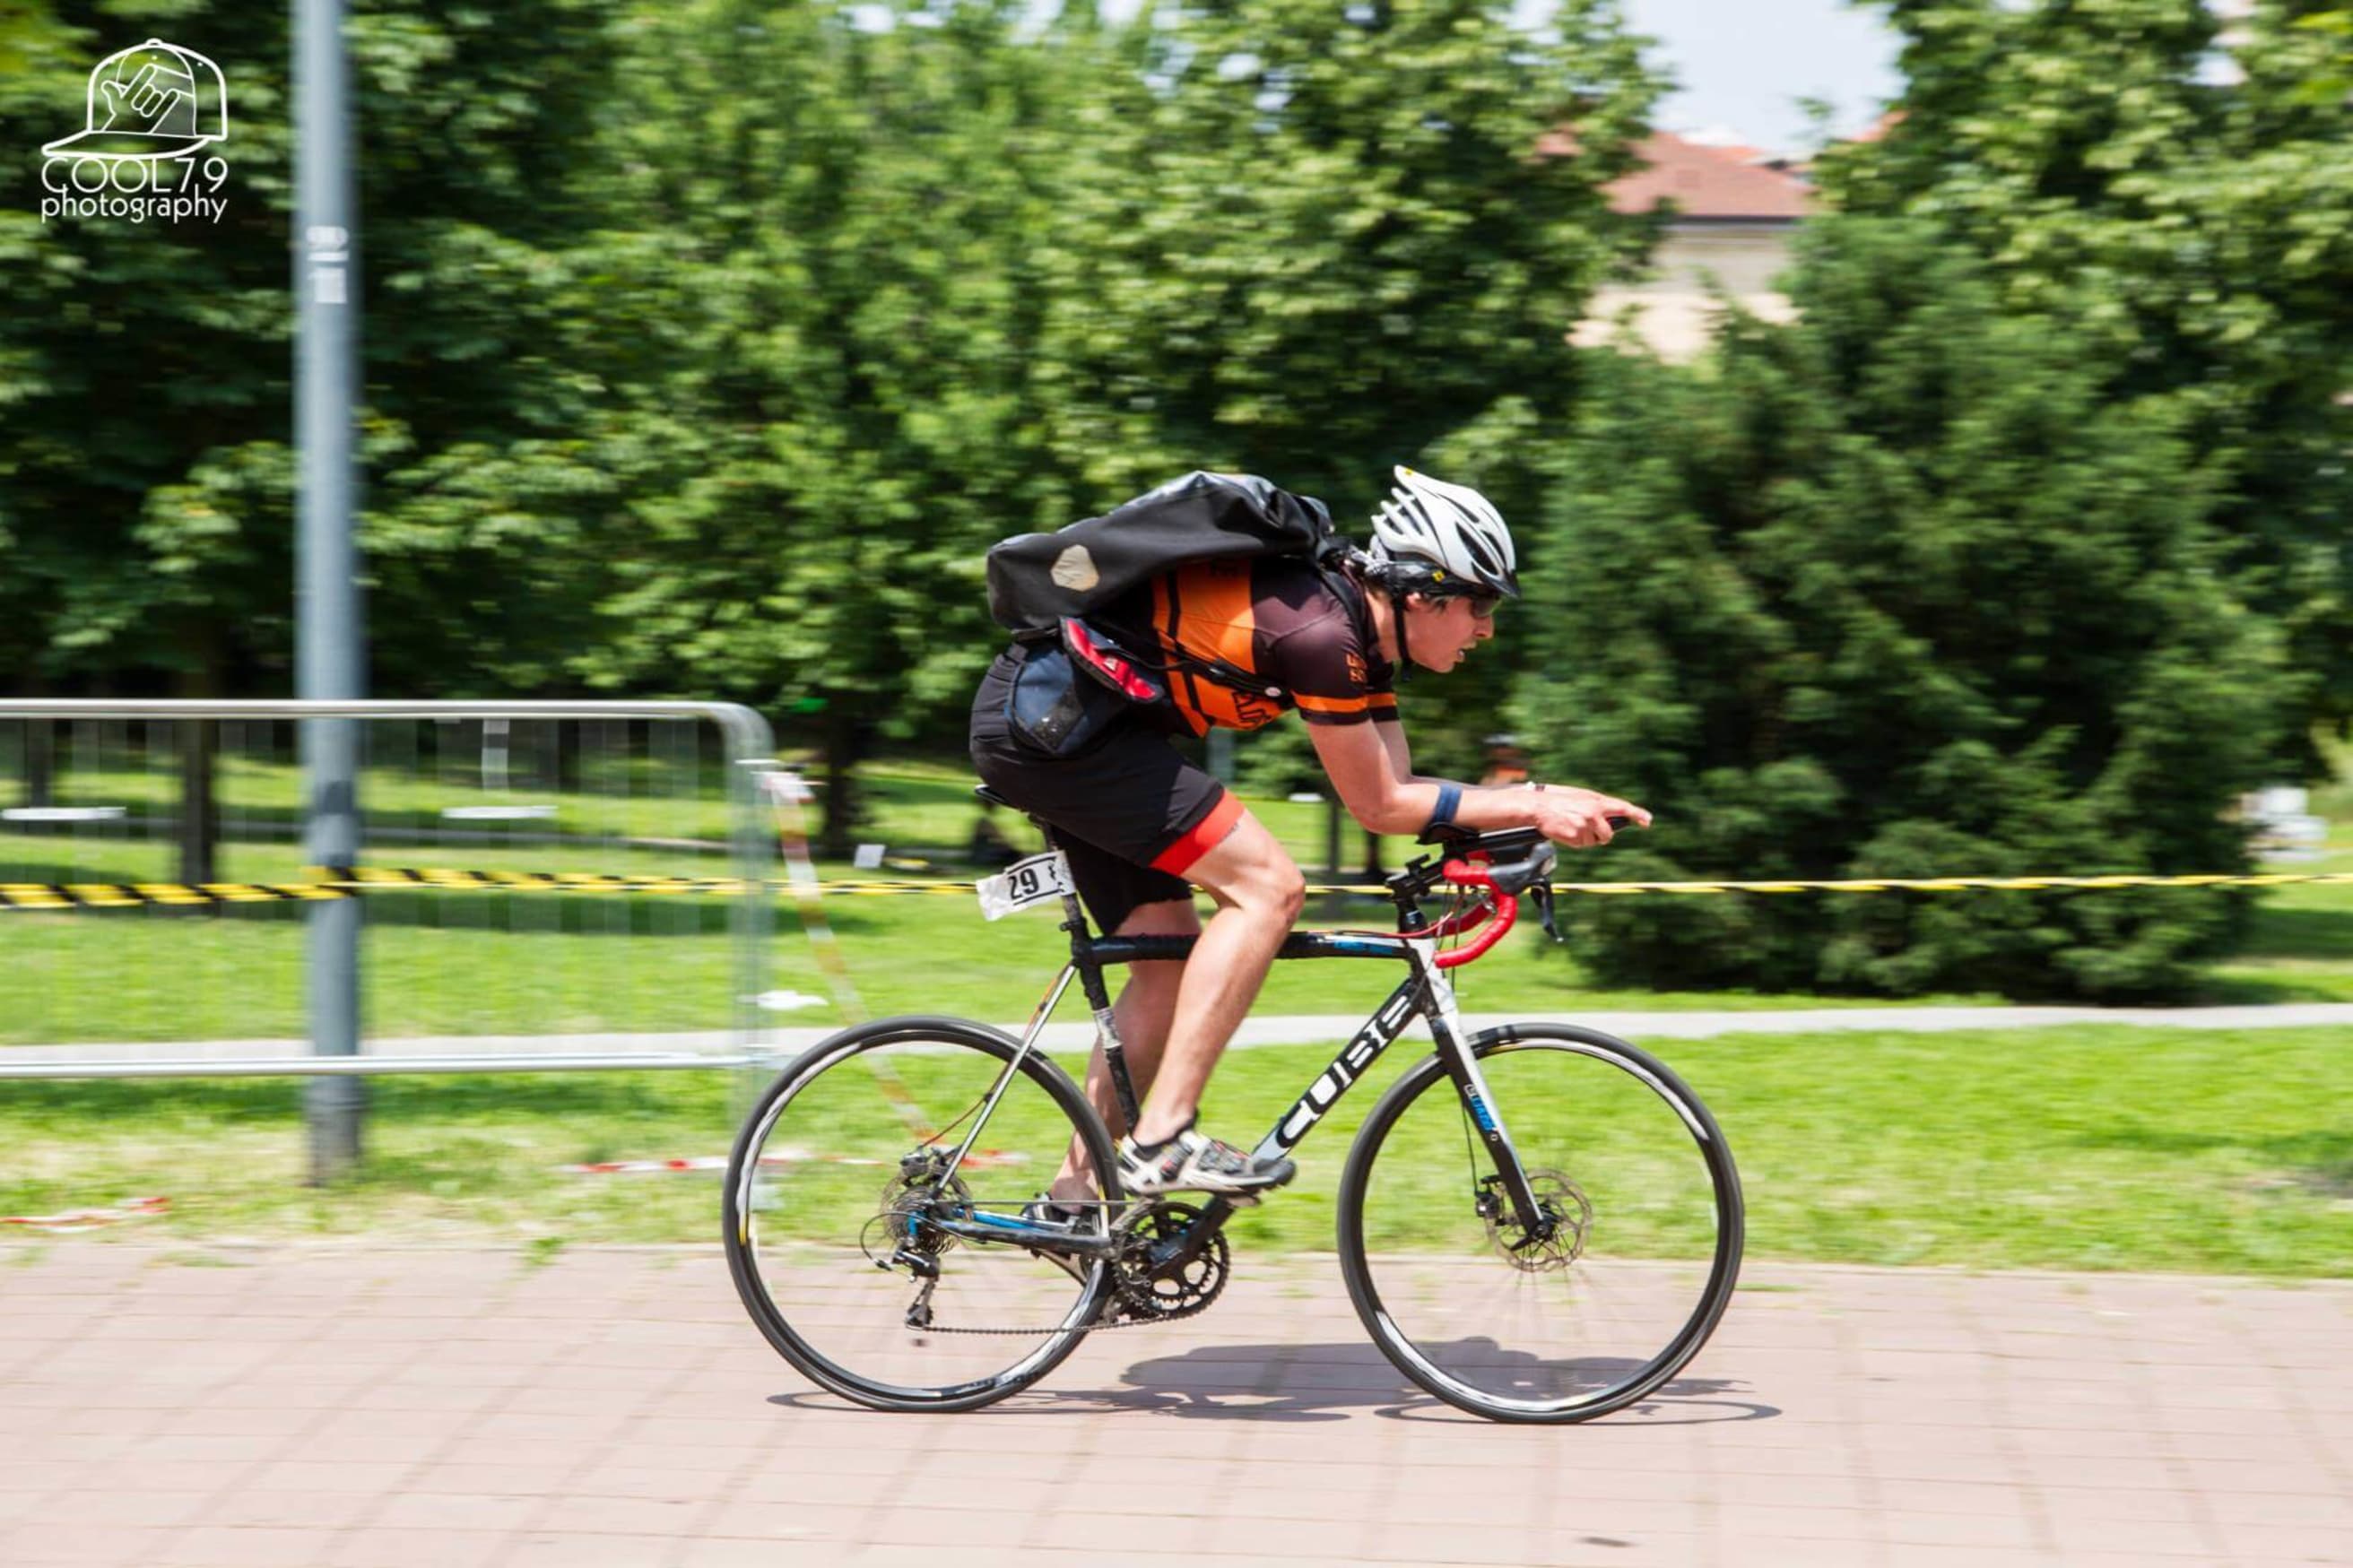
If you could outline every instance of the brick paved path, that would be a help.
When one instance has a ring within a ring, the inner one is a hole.
[[[1502,1427],[1467,1419],[1412,1391],[1363,1340],[1330,1259],[1240,1260],[1240,1279],[1212,1312],[1181,1325],[1100,1335],[1033,1394],[976,1415],[897,1418],[818,1398],[755,1337],[715,1255],[690,1250],[570,1250],[536,1268],[511,1250],[174,1249],[79,1238],[0,1248],[0,1563],[333,1568],[715,1568],[726,1564],[1073,1565],[1162,1547],[1215,1565],[1248,1562],[1662,1564],[2125,1564],[2353,1563],[2353,1284],[2288,1288],[2180,1278],[1964,1274],[1752,1265],[1723,1330],[1684,1378],[1642,1410],[1579,1428]]]

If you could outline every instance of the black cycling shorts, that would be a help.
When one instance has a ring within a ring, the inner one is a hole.
[[[1064,851],[1082,900],[1104,934],[1113,933],[1135,909],[1147,903],[1192,899],[1192,887],[1181,874],[1226,837],[1245,809],[1224,786],[1178,753],[1166,737],[1135,716],[1119,719],[1087,750],[1065,760],[1049,756],[1009,730],[1005,710],[1025,651],[1017,645],[997,657],[982,681],[972,709],[969,752],[981,779],[993,792],[1055,829],[1056,847]]]

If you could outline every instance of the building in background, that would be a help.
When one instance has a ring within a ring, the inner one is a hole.
[[[1639,283],[1606,285],[1595,293],[1588,317],[1571,334],[1581,346],[1607,342],[1621,311],[1633,307],[1637,331],[1662,357],[1686,361],[1705,347],[1715,306],[1710,280],[1759,316],[1780,321],[1792,314],[1788,300],[1772,288],[1775,278],[1790,264],[1792,237],[1814,201],[1811,188],[1788,163],[1723,135],[1654,132],[1639,147],[1645,166],[1608,187],[1613,209],[1633,215],[1666,205],[1671,215],[1652,261],[1651,276]]]

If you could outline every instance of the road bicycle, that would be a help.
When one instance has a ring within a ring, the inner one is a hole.
[[[1294,931],[1280,958],[1383,960],[1406,966],[1398,985],[1266,1132],[1259,1154],[1293,1152],[1415,1021],[1427,1024],[1432,1052],[1398,1075],[1355,1134],[1337,1192],[1337,1253],[1350,1297],[1369,1337],[1405,1376],[1440,1400],[1501,1422],[1576,1423],[1622,1409],[1665,1386],[1702,1348],[1731,1299],[1742,1251],[1744,1206],[1733,1159],[1711,1112],[1672,1070],[1630,1043],[1577,1026],[1530,1021],[1466,1033],[1451,973],[1495,948],[1529,899],[1551,932],[1553,847],[1532,829],[1441,834],[1439,847],[1387,878],[1397,931]],[[760,1094],[735,1142],[724,1187],[723,1227],[733,1278],[750,1316],[781,1355],[824,1390],[892,1411],[967,1411],[1007,1397],[1044,1378],[1093,1331],[1178,1321],[1209,1307],[1232,1275],[1228,1218],[1252,1199],[1197,1194],[1131,1200],[1118,1187],[1112,1130],[1039,1038],[1075,978],[1091,1006],[1124,1125],[1138,1113],[1103,972],[1113,965],[1185,958],[1193,938],[1094,936],[1050,832],[1049,849],[980,884],[985,913],[1060,901],[1071,955],[1020,1037],[960,1018],[902,1016],[846,1028],[798,1057]],[[1071,1224],[1024,1212],[1073,1148],[1082,1152],[1094,1194]],[[1443,890],[1451,905],[1433,921],[1421,903]]]

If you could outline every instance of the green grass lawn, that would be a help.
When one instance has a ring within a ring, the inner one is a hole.
[[[2353,1271],[2353,1063],[2342,1030],[2194,1033],[2103,1026],[1925,1036],[1744,1037],[1666,1044],[1661,1052],[1707,1100],[1725,1127],[1746,1185],[1752,1258],[1855,1263],[2158,1269],[2335,1277]],[[304,1188],[299,1086],[275,1081],[10,1084],[0,1103],[0,1215],[40,1214],[157,1193],[173,1200],[169,1215],[105,1234],[149,1240],[334,1236],[533,1238],[543,1244],[712,1240],[717,1184],[707,1176],[578,1177],[556,1173],[567,1162],[724,1152],[739,1086],[714,1073],[383,1079],[375,1084],[365,1173],[330,1193]],[[1300,1183],[1234,1224],[1241,1268],[1254,1252],[1329,1249],[1334,1194],[1350,1133],[1415,1048],[1409,1040],[1392,1052],[1303,1145]],[[1226,1136],[1254,1138],[1329,1058],[1321,1047],[1236,1051],[1213,1079],[1204,1121]],[[14,1235],[0,1248],[45,1245]]]
[[[369,825],[421,832],[455,829],[517,836],[554,832],[576,837],[623,837],[725,843],[733,819],[723,770],[714,759],[684,756],[592,759],[569,789],[518,768],[503,791],[486,791],[471,763],[442,772],[410,760],[363,769],[358,790]],[[858,837],[892,848],[955,850],[966,843],[978,813],[968,767],[906,761],[874,764],[860,771],[863,816]],[[299,769],[283,762],[225,751],[216,763],[216,800],[228,838],[261,841],[291,829],[301,820],[301,780]],[[174,759],[162,755],[155,765],[135,766],[116,749],[68,767],[58,776],[50,803],[61,806],[120,806],[132,816],[160,819],[176,810],[181,786]],[[115,850],[128,844],[149,880],[168,879],[175,863],[168,839],[125,840],[87,829],[0,835],[0,880],[40,880],[14,874],[12,864],[73,861],[87,855],[93,866],[126,863]],[[1326,806],[1279,799],[1252,799],[1252,809],[1303,866],[1321,866],[1324,858]],[[552,806],[550,817],[501,823],[446,819],[444,811],[489,805]],[[994,819],[1009,841],[1027,850],[1040,847],[1039,837],[1018,813],[997,811]],[[1350,823],[1342,842],[1347,863],[1361,861],[1364,835]],[[1409,838],[1383,839],[1387,864],[1416,852]],[[451,838],[448,853],[519,852]],[[379,861],[409,849],[387,841],[373,853]],[[0,804],[16,805],[14,782],[0,783]],[[233,858],[248,846],[231,842],[227,852]],[[599,859],[617,851],[598,846]],[[596,869],[575,861],[565,868]]]
[[[417,891],[370,895],[364,940],[364,1028],[375,1037],[727,1028],[736,989],[727,900],[694,897]],[[259,905],[199,914],[161,910],[0,913],[0,1045],[301,1037],[304,1032],[302,907]],[[969,893],[828,900],[825,909],[871,1012],[947,1012],[998,1020],[1026,1016],[1059,967],[1067,944],[1050,911],[1031,911],[992,924],[982,920]],[[1659,993],[1598,990],[1570,951],[1545,942],[1531,925],[1462,977],[1465,998],[1479,1008],[1689,1008],[1867,1005],[1873,999],[1720,992]],[[0,834],[0,879],[43,882],[153,880],[173,876],[169,845],[151,840]],[[708,857],[659,849],[523,846],[396,847],[376,862],[659,876],[712,875],[726,868]],[[1324,962],[1279,965],[1261,1005],[1269,1012],[1368,1012],[1394,981],[1388,965]],[[789,902],[776,908],[765,987],[830,996]],[[222,879],[258,882],[301,880],[306,857],[290,843],[230,843],[222,847]],[[1377,900],[1354,900],[1336,916],[1318,900],[1309,922],[1387,926],[1390,911]],[[816,1025],[847,1021],[828,998],[827,1005],[773,1015],[778,1024]],[[828,878],[871,876],[828,863]]]
[[[418,892],[371,896],[366,933],[365,1028],[377,1037],[727,1028],[736,989],[726,901],[712,898]],[[0,1044],[301,1037],[303,1031],[301,908],[278,904],[199,916],[159,910],[0,913]],[[1039,910],[988,924],[966,894],[828,900],[826,908],[870,1010],[944,1012],[999,1020],[1025,1016],[1059,966],[1065,943],[1051,915]],[[2253,1002],[2353,1000],[2353,884],[2280,888],[2264,894],[2248,948],[2213,969],[2204,1001]],[[1883,999],[1730,992],[1631,992],[1598,989],[1572,951],[1546,943],[1531,925],[1461,977],[1467,1002],[1478,1009],[1722,1008],[1878,1005]],[[693,853],[606,847],[586,858],[562,846],[518,846],[486,854],[420,852],[407,862],[555,871],[585,868],[648,876],[709,874],[722,868]],[[1390,984],[1388,965],[1325,962],[1279,965],[1261,1005],[1265,1011],[1345,1013],[1369,1009]],[[83,840],[72,866],[26,863],[43,841],[0,835],[0,877],[30,880],[131,880],[169,875],[164,846],[131,840]],[[789,903],[776,908],[765,988],[828,994]],[[299,879],[304,857],[290,844],[229,845],[223,875],[256,881]],[[1384,924],[1384,906],[1357,900],[1339,918],[1312,907],[1310,923]],[[778,1024],[816,1025],[844,1021],[832,1004],[772,1016]],[[2353,869],[2353,834],[2341,838],[2316,869]],[[1996,1002],[1994,995],[1924,997],[1926,1001]]]
[[[445,770],[411,756],[378,760],[360,772],[359,796],[371,826],[417,828],[470,826],[443,819],[446,808],[495,805],[554,806],[553,818],[518,823],[517,828],[581,835],[627,835],[724,840],[731,819],[723,765],[714,757],[699,757],[682,735],[662,743],[662,755],[591,757],[575,776],[559,784],[550,772],[517,764],[501,790],[486,790],[473,757]],[[163,816],[175,811],[182,794],[176,758],[164,752],[144,757],[118,746],[95,748],[82,758],[62,745],[51,804],[63,806],[120,806],[133,816]],[[232,838],[240,827],[290,826],[301,820],[303,792],[300,767],[270,756],[248,754],[230,743],[216,758],[216,805]]]
[[[406,893],[370,899],[364,947],[365,1032],[374,1037],[718,1029],[731,1026],[735,952],[723,900],[651,897]],[[270,904],[206,917],[153,910],[0,914],[0,1044],[300,1037],[304,1034],[302,909]],[[867,1008],[876,1014],[927,1011],[1002,1021],[1027,1016],[1061,965],[1068,942],[1045,912],[986,923],[968,895],[831,900],[828,915]],[[1461,977],[1466,1004],[1477,1009],[1799,1007],[1873,1005],[1874,999],[1718,992],[1651,993],[1596,989],[1570,953],[1527,931]],[[1396,982],[1397,968],[1382,963],[1323,961],[1278,964],[1259,1005],[1263,1012],[1368,1014]],[[769,946],[765,987],[828,998],[823,1005],[767,1015],[785,1026],[845,1022],[791,910],[781,909]],[[1082,1004],[1071,1000],[1063,1016],[1083,1019]],[[1367,906],[1356,918],[1374,924],[1380,910]]]
[[[2266,892],[2258,904],[2250,937],[2242,949],[2207,972],[2211,999],[2219,1002],[2353,1001],[2353,883],[2282,887]],[[2353,872],[2353,821],[2334,823],[2329,841],[2318,859],[2275,865],[2278,870],[2343,873]]]

